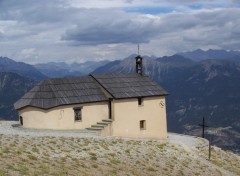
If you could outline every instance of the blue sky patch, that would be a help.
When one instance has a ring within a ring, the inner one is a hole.
[[[124,11],[127,12],[139,13],[146,14],[162,14],[171,12],[175,9],[168,7],[159,7],[155,8],[151,7],[152,8],[148,7],[137,7],[135,8],[125,8]]]

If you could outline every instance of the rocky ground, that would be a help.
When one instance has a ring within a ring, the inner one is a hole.
[[[72,131],[31,130],[24,129],[17,127],[12,127],[17,122],[10,122],[0,121],[0,176],[11,175],[54,175],[58,176],[65,175],[119,175],[119,176],[126,175],[191,175],[212,175],[217,176],[224,175],[228,176],[235,175],[240,175],[240,156],[234,154],[230,152],[226,152],[216,147],[212,147],[212,157],[210,161],[208,159],[208,148],[207,141],[200,138],[193,137],[175,134],[169,134],[168,140],[138,139],[111,137],[100,137],[91,133]]]

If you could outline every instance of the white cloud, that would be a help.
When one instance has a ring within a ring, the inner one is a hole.
[[[28,56],[26,57],[31,56],[36,54],[36,49],[34,48],[26,48],[28,49],[23,49],[21,52],[21,54]]]
[[[95,45],[98,44],[121,43],[146,43],[158,39],[160,43],[162,38],[168,38],[169,42],[175,42],[176,37],[183,42],[189,43],[191,41],[193,45],[201,44],[198,46],[203,48],[203,45],[213,44],[221,46],[221,41],[232,40],[238,39],[238,29],[240,22],[237,18],[240,14],[239,8],[229,8],[227,9],[205,10],[192,11],[188,13],[178,12],[158,16],[120,13],[113,11],[108,12],[112,15],[105,17],[106,14],[95,11],[97,17],[90,15],[86,17],[86,21],[90,21],[93,23],[86,23],[82,21],[73,29],[67,31],[63,39],[75,41],[75,44]]]
[[[87,59],[115,59],[122,58],[137,51],[136,47],[139,42],[141,45],[142,54],[157,55],[173,54],[180,51],[193,50],[199,48],[207,49],[209,48],[240,49],[240,35],[239,31],[240,25],[240,14],[239,1],[229,0],[207,0],[199,1],[185,0],[181,1],[175,0],[164,1],[160,0],[151,0],[147,1],[137,0],[74,0],[70,1],[62,0],[43,0],[39,1],[31,0],[0,0],[0,55],[11,57],[11,58],[28,62],[68,61],[69,62],[75,61],[82,62]],[[152,8],[160,8],[158,13],[150,13]]]
[[[21,57],[25,59],[23,60],[26,61],[31,64],[37,63],[35,62],[38,61],[39,57],[37,50],[34,48],[26,48],[24,49],[20,52]]]
[[[225,6],[240,5],[239,0],[203,0],[199,1],[187,0],[150,0],[146,1],[140,0],[100,0],[102,1],[96,0],[70,0],[72,6],[82,8],[96,8],[100,9],[113,8],[123,8],[128,7],[126,8],[143,7],[169,7],[177,9],[183,9],[189,6],[192,7],[198,7],[198,6],[211,8],[209,7],[220,7]]]
[[[93,10],[86,15],[84,19],[80,20],[75,28],[67,30],[65,34],[61,39],[66,40],[75,41],[75,45],[94,45],[101,44],[124,43],[144,43],[148,42],[158,33],[157,28],[158,30],[158,24],[153,23],[158,23],[156,19],[152,19],[145,15],[127,14],[122,12],[107,10],[109,11],[97,10]],[[92,13],[96,14],[96,16],[91,16]],[[91,21],[91,23],[88,22]]]

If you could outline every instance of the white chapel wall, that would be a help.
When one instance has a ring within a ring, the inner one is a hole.
[[[166,112],[165,97],[161,96],[162,97],[149,97],[143,99],[143,105],[138,105],[138,98],[133,99],[113,100],[113,120],[111,133],[113,136],[134,137],[148,138],[152,138],[167,139],[167,131]],[[140,121],[145,119],[146,127],[144,130],[140,128]]]
[[[56,107],[48,110],[44,110],[37,108],[31,107],[27,107],[21,110],[19,110],[19,116],[22,116],[23,120],[23,127],[29,128],[44,129],[84,129],[90,127],[100,121],[104,119],[108,119],[108,103],[106,102],[101,102],[99,103],[83,104],[73,105],[69,105]],[[74,118],[74,112],[73,107],[82,107],[82,121],[75,121]]]

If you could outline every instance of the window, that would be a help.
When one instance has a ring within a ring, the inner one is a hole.
[[[139,106],[143,105],[143,99],[142,98],[138,98],[138,104]]]
[[[146,121],[145,120],[141,120],[140,123],[140,130],[146,130]]]
[[[74,117],[75,121],[81,121],[82,119],[81,109],[83,108],[80,107],[76,107],[78,108],[73,108],[74,110]]]

